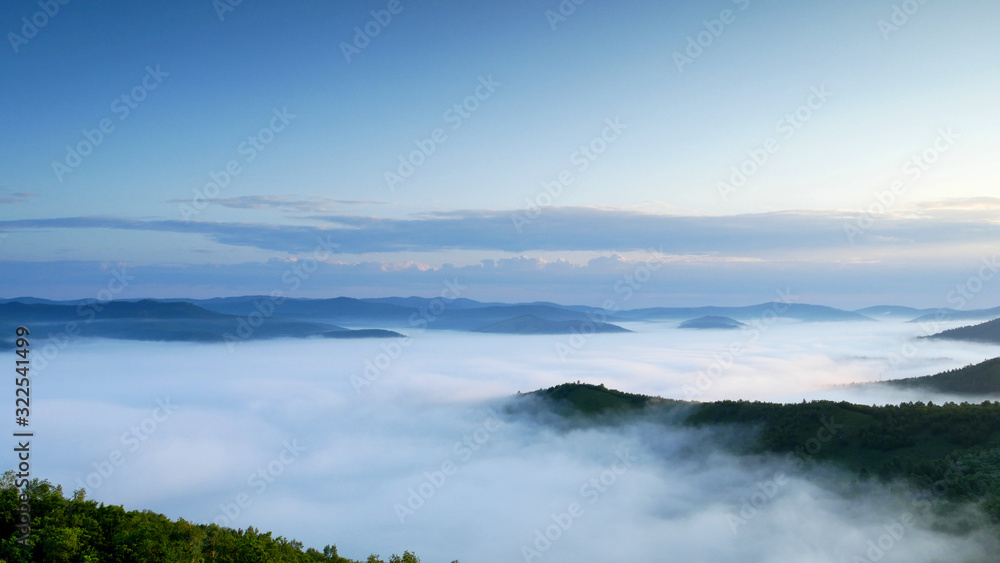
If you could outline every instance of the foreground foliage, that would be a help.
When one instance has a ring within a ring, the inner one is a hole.
[[[35,479],[25,487],[30,498],[31,532],[25,546],[16,541],[20,534],[16,528],[20,491],[14,487],[13,472],[7,472],[0,481],[0,563],[105,563],[311,563],[315,562],[362,563],[338,556],[336,546],[326,546],[322,552],[312,548],[304,549],[302,543],[253,529],[237,530],[211,525],[193,524],[182,519],[175,521],[150,511],[126,511],[122,507],[104,505],[84,498],[82,490],[66,499],[61,488]],[[420,559],[407,551],[401,556],[390,556],[388,563],[419,563]],[[364,563],[387,563],[376,555],[372,555]]]

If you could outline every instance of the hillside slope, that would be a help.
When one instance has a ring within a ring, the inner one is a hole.
[[[473,332],[502,334],[565,334],[594,332],[599,333],[626,333],[630,331],[614,324],[594,322],[587,320],[554,320],[541,318],[534,315],[522,315],[474,329]]]
[[[883,385],[904,388],[919,388],[931,390],[938,392],[962,395],[1000,395],[1000,358],[996,358],[980,363],[933,375],[881,382],[871,385]]]
[[[951,329],[924,338],[934,339],[957,340],[962,341],[995,344],[1000,344],[1000,319],[996,319],[984,323]]]
[[[556,414],[587,420],[594,424],[620,424],[625,414],[665,424],[681,419],[681,424],[731,429],[738,434],[752,430],[755,437],[735,448],[734,453],[755,454],[768,453],[781,455],[798,462],[818,462],[831,463],[855,472],[859,479],[878,478],[882,480],[904,479],[919,487],[927,488],[949,474],[948,498],[955,501],[982,502],[983,508],[1000,524],[1000,402],[935,405],[918,402],[878,407],[839,402],[823,401],[783,404],[743,401],[723,401],[708,403],[683,402],[626,393],[588,384],[566,384],[526,394],[542,401]],[[956,475],[952,475],[956,466],[964,469]],[[614,412],[616,417],[603,416]]]
[[[328,544],[322,552],[314,548],[304,549],[302,543],[253,529],[237,530],[216,525],[193,524],[182,519],[173,521],[162,515],[147,511],[126,511],[120,506],[106,505],[85,499],[81,491],[66,499],[60,487],[35,479],[20,489],[14,487],[14,472],[8,471],[0,480],[0,560],[11,563],[86,562],[184,563],[191,562],[243,563],[362,563],[338,556],[336,546]],[[23,546],[16,540],[23,535],[15,526],[20,492],[27,493],[31,510],[31,530]],[[392,556],[388,563],[420,563],[416,555],[406,552],[401,556]],[[371,555],[364,563],[387,563],[376,555]]]

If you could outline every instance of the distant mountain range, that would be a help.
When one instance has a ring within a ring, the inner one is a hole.
[[[631,331],[613,324],[578,320],[553,320],[541,318],[533,315],[522,315],[480,328],[474,330],[474,332],[489,333],[518,334],[562,334],[591,332],[598,333],[627,333]]]
[[[648,321],[655,320],[686,320],[709,316],[726,317],[743,321],[757,319],[767,316],[776,316],[782,318],[813,322],[824,321],[873,321],[870,317],[854,312],[824,306],[793,303],[768,302],[756,305],[740,307],[718,307],[712,306],[689,308],[650,308],[629,310],[616,313],[615,318],[622,320]]]
[[[631,332],[609,323],[591,321],[585,312],[551,304],[499,305],[463,300],[447,303],[418,298],[371,300],[344,298],[322,299],[287,299],[277,302],[266,295],[202,300],[175,299],[98,302],[76,301],[57,302],[28,298],[0,301],[0,334],[11,333],[16,325],[27,324],[34,332],[47,335],[60,332],[75,336],[152,341],[224,342],[284,337],[318,337],[339,339],[404,337],[401,333],[381,327],[429,328],[507,334],[567,334],[575,332]],[[0,337],[0,350],[13,349],[13,342]],[[341,322],[362,328],[350,329],[340,326]]]
[[[915,323],[939,320],[951,321],[980,320],[991,320],[1000,318],[1000,307],[997,308],[963,311],[948,309],[935,310],[913,319],[909,321]]]
[[[921,309],[898,306],[876,306],[857,310],[855,312],[877,320],[890,320],[910,322],[914,323],[936,321],[983,320],[989,320],[1000,318],[1000,307],[988,309],[979,309],[966,311],[947,308],[939,308]]]
[[[678,328],[691,329],[721,329],[734,330],[747,326],[746,324],[727,317],[713,316],[707,316],[682,322]]]
[[[445,301],[439,298],[408,297],[367,298],[363,299],[341,297],[325,299],[287,299],[280,305],[282,317],[320,319],[349,324],[407,323],[413,314],[429,313],[435,320],[428,328],[471,330],[484,326],[481,320],[497,322],[522,315],[531,315],[551,320],[586,320],[595,315],[607,316],[606,322],[689,320],[707,316],[727,317],[743,322],[774,315],[787,319],[811,322],[868,321],[876,320],[909,321],[934,317],[940,310],[946,319],[968,318],[985,320],[1000,317],[1000,308],[969,311],[949,309],[923,309],[894,306],[873,307],[852,311],[819,305],[771,302],[739,307],[665,307],[643,308],[618,311],[605,311],[596,307],[540,302],[516,303],[481,302],[464,298]],[[266,295],[202,300],[183,300],[213,311],[246,316],[255,309],[254,301],[269,300]]]
[[[187,302],[148,300],[134,301],[114,301],[103,303],[58,304],[10,301],[0,304],[0,328],[4,334],[11,333],[16,325],[27,325],[38,336],[56,334],[117,339],[151,341],[220,342],[283,337],[327,336],[334,332],[339,337],[385,336],[361,331],[353,331],[337,325],[276,317],[266,318],[242,317],[209,310]],[[0,340],[0,349],[12,349],[13,343]]]
[[[464,298],[449,300],[419,297],[353,298],[340,297],[324,299],[287,299],[280,306],[280,315],[291,318],[318,319],[349,324],[407,323],[414,314],[433,317],[436,322],[428,324],[428,328],[471,330],[484,326],[479,320],[500,321],[522,315],[531,315],[552,320],[588,320],[588,314],[606,316],[606,322],[689,320],[707,316],[727,317],[743,322],[774,315],[782,318],[810,322],[868,321],[876,320],[909,321],[934,317],[940,311],[946,320],[964,318],[985,320],[1000,317],[1000,308],[969,311],[949,309],[923,309],[894,306],[880,306],[851,311],[819,305],[771,302],[739,307],[661,307],[608,311],[595,307],[544,302],[513,303],[481,302]],[[178,299],[210,310],[229,314],[246,315],[255,310],[254,302],[270,300],[266,295],[200,300]]]
[[[220,319],[226,316],[186,302],[165,302],[148,299],[136,301],[111,301],[103,304],[27,303],[15,301],[0,303],[0,319],[7,319],[28,322],[82,321],[88,318],[99,316],[102,320],[119,319]]]
[[[910,321],[930,314],[933,314],[940,309],[919,309],[910,307],[898,306],[874,306],[856,310],[855,312],[869,317],[876,320]]]
[[[508,334],[567,334],[577,332],[614,333],[631,332],[615,323],[681,321],[684,328],[740,328],[755,319],[779,318],[805,322],[834,322],[913,321],[928,317],[958,318],[962,316],[992,318],[1000,313],[1000,308],[965,312],[948,309],[921,309],[893,306],[870,307],[853,312],[819,305],[774,302],[740,307],[661,307],[611,311],[585,306],[570,306],[547,302],[513,303],[482,302],[463,298],[451,300],[417,297],[296,299],[286,298],[279,301],[265,295],[204,299],[151,299],[123,300],[101,303],[90,300],[54,301],[29,297],[0,300],[0,329],[23,323],[41,324],[47,330],[60,330],[59,324],[71,324],[81,335],[121,339],[208,342],[284,337],[370,338],[403,336],[392,329],[429,329]],[[970,339],[968,333],[976,332],[978,341],[1000,341],[989,329],[979,329],[965,333],[945,333],[940,337]],[[5,336],[0,336],[0,350],[11,346]]]

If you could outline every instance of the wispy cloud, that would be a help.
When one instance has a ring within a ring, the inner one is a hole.
[[[917,209],[925,211],[950,210],[1000,210],[1000,198],[983,196],[981,197],[955,198],[922,202],[915,205]]]
[[[990,197],[972,197],[968,198],[957,198],[922,202],[913,206],[914,211],[911,216],[923,218],[946,219],[950,221],[966,221],[992,223],[1000,223],[1000,198]]]
[[[6,188],[0,188],[0,204],[16,204],[29,202],[30,198],[39,197],[37,194],[26,192],[19,192],[9,193]]]
[[[457,211],[426,214],[402,219],[346,215],[311,216],[329,223],[328,227],[275,224],[163,220],[140,220],[111,217],[77,217],[0,221],[0,229],[89,229],[98,228],[197,234],[222,244],[293,253],[311,252],[322,238],[334,253],[345,254],[463,250],[523,253],[531,251],[592,251],[615,252],[640,251],[655,247],[671,254],[715,254],[755,257],[816,253],[855,256],[861,247],[866,253],[884,249],[896,252],[922,246],[993,244],[1000,236],[1000,228],[989,215],[972,221],[968,215],[930,211],[923,217],[886,216],[853,246],[844,237],[843,225],[853,217],[849,212],[823,211],[796,211],[722,216],[687,216],[643,213],[629,210],[580,207],[551,208],[518,233],[506,211]]]
[[[251,195],[229,198],[213,199],[212,203],[226,207],[240,209],[272,209],[300,213],[328,213],[339,209],[344,206],[365,205],[382,205],[386,202],[355,200],[346,200],[320,196],[303,197],[299,196],[264,195]],[[167,203],[187,203],[189,200],[171,200]]]
[[[266,293],[271,290],[292,291],[286,273],[307,266],[311,274],[293,294],[302,297],[415,295],[436,296],[444,279],[456,279],[471,289],[463,296],[486,301],[524,301],[543,300],[601,306],[608,298],[623,299],[623,292],[633,291],[635,295],[622,306],[707,305],[745,305],[771,300],[776,289],[790,288],[802,301],[852,308],[883,304],[902,304],[925,307],[954,306],[947,299],[957,284],[976,274],[985,265],[980,258],[960,255],[929,261],[919,250],[913,256],[894,256],[881,260],[807,260],[792,259],[748,260],[723,256],[662,255],[656,256],[641,253],[629,258],[613,254],[596,257],[584,263],[527,256],[485,259],[468,265],[432,265],[411,260],[390,261],[341,259],[305,264],[293,257],[231,264],[203,264],[129,263],[127,272],[136,278],[130,283],[128,297],[207,297]],[[79,298],[91,296],[108,281],[108,273],[102,262],[61,260],[45,262],[2,261],[0,270],[18,272],[18,277],[0,280],[0,296],[30,295],[53,298]],[[987,308],[1000,304],[1000,285],[988,284],[969,303],[969,308]],[[643,269],[645,259],[663,262],[655,271]],[[628,281],[647,279],[633,290]]]

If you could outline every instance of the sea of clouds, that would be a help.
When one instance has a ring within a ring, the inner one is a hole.
[[[531,414],[531,401],[516,394],[578,380],[636,393],[697,400],[752,399],[786,402],[826,398],[876,404],[915,400],[964,400],[910,391],[852,387],[847,384],[932,374],[996,356],[995,346],[923,340],[920,326],[902,323],[802,323],[781,320],[757,332],[679,330],[674,322],[628,324],[635,334],[514,336],[425,331],[408,340],[275,340],[226,345],[82,340],[73,341],[32,380],[34,472],[69,491],[84,487],[89,498],[204,523],[269,530],[317,548],[333,543],[348,558],[413,550],[426,562],[733,561],[988,561],[998,552],[996,542],[985,532],[949,534],[924,500],[905,487],[861,483],[837,470],[781,458],[733,455],[732,448],[752,438],[746,432],[691,428],[644,419],[617,426],[577,428]],[[973,508],[952,518],[978,530],[979,514]],[[817,422],[817,438],[827,436]]]

